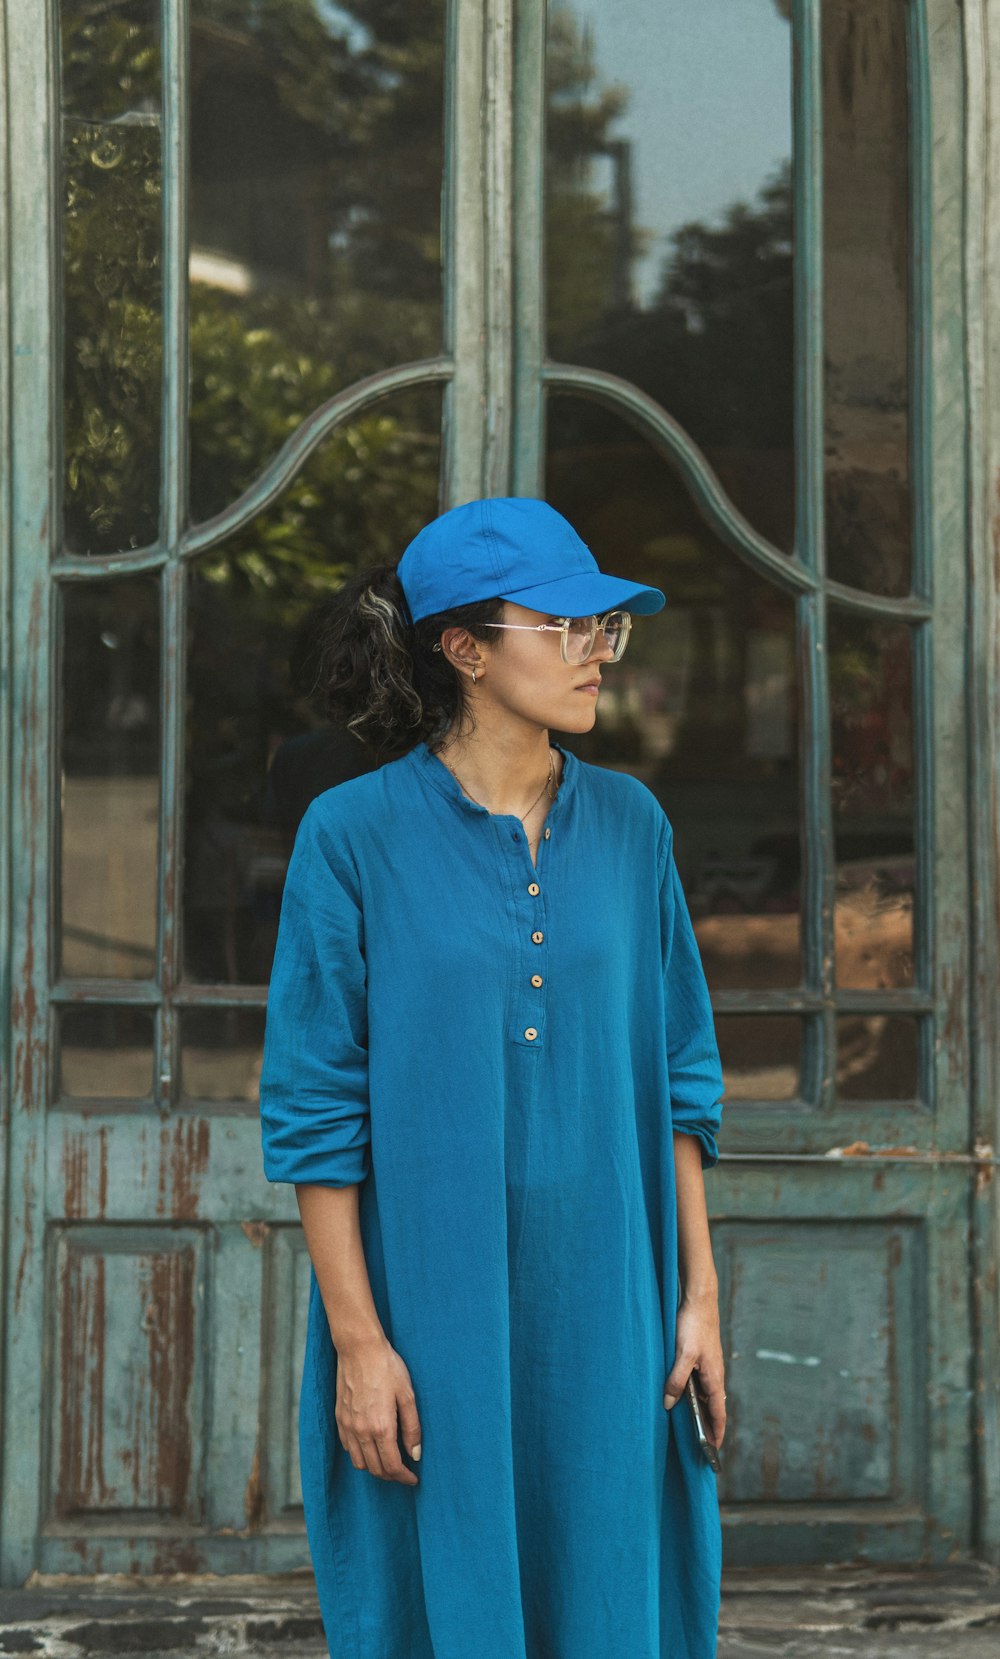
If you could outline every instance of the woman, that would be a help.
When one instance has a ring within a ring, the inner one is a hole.
[[[702,1172],[716,1161],[722,1079],[707,987],[673,855],[671,826],[654,794],[634,776],[583,762],[548,734],[591,730],[602,673],[625,647],[632,615],[662,608],[661,591],[603,573],[568,521],[538,499],[494,498],[461,505],[424,526],[396,566],[367,573],[339,594],[326,623],[320,674],[330,714],[396,757],[313,798],[300,823],[286,877],[268,1007],[261,1091],[264,1167],[268,1180],[294,1182],[312,1268],[298,1432],[305,1516],[329,1650],[338,1659],[708,1659],[716,1651],[721,1543],[716,1476],[700,1450],[685,1381],[698,1368],[709,1440],[723,1442],[725,1416],[717,1289]]]

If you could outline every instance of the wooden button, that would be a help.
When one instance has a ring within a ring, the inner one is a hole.
[[[528,891],[531,895],[536,896],[540,893],[540,888],[538,882],[533,882],[528,885]]]
[[[525,1030],[524,1035],[528,1040],[532,1040],[536,1038],[538,1034],[535,1028],[530,1027]]]
[[[538,987],[542,986],[543,980],[541,975],[536,974],[531,976],[531,982],[533,986]]]
[[[534,943],[539,944],[543,941],[544,936],[541,931],[536,931],[531,934],[531,938]]]

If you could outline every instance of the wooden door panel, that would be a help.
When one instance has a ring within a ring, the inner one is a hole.
[[[710,1200],[727,1368],[728,1418],[720,1491],[732,1562],[877,1559],[945,1561],[968,1540],[967,1490],[971,1412],[967,1345],[955,1338],[968,1322],[968,1166],[884,1164],[876,1168],[732,1162],[713,1171]]]
[[[298,1409],[305,1345],[311,1263],[300,1226],[271,1226],[267,1239],[268,1285],[262,1323],[266,1334],[266,1460],[264,1470],[268,1514],[271,1526],[302,1529],[302,1496],[298,1448]],[[329,1402],[332,1417],[334,1401]]]
[[[51,1449],[48,1517],[67,1531],[83,1532],[97,1522],[120,1529],[162,1520],[198,1523],[202,1507],[201,1459],[204,1440],[204,1404],[206,1240],[203,1231],[157,1227],[114,1228],[84,1224],[52,1228],[51,1365],[47,1371]]]

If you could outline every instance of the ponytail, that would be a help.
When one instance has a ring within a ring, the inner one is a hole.
[[[422,740],[441,736],[457,717],[464,718],[468,708],[464,679],[442,651],[433,650],[448,626],[465,626],[473,636],[495,645],[498,633],[480,627],[483,622],[501,619],[505,602],[499,597],[461,606],[412,622],[394,562],[368,568],[347,580],[324,608],[317,625],[312,656],[316,673],[311,691],[332,723],[345,727],[377,753],[380,761],[401,756]]]

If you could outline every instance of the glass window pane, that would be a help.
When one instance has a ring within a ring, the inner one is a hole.
[[[151,1097],[153,1080],[154,1015],[150,1010],[91,1005],[62,1008],[59,1019],[59,1095],[76,1098],[139,1099]]]
[[[575,526],[606,570],[660,586],[668,600],[656,616],[636,618],[626,655],[608,670],[594,729],[571,743],[584,759],[627,767],[657,793],[675,827],[678,861],[709,982],[713,989],[783,987],[800,983],[798,690],[793,601],[720,544],[665,461],[636,430],[611,413],[580,399],[554,396],[549,403],[547,497]]]
[[[158,537],[160,412],[162,358],[160,16],[157,0],[109,0],[98,7],[89,0],[62,0],[64,383],[64,543],[74,553],[106,553],[155,543]]]
[[[726,1100],[779,1101],[797,1098],[800,1092],[802,1036],[802,1019],[793,1015],[762,1015],[756,1014],[716,1015],[715,1024],[723,1066]]]
[[[184,918],[184,972],[199,982],[265,984],[270,975],[285,868],[299,819],[315,793],[377,764],[374,752],[350,733],[332,729],[309,696],[309,650],[324,600],[354,569],[398,558],[414,533],[438,512],[441,392],[430,386],[388,399],[320,445],[277,503],[237,533],[225,546],[195,560],[189,585]]]
[[[910,589],[911,512],[909,452],[910,387],[908,362],[910,241],[908,163],[909,129],[906,7],[897,0],[826,0],[822,7],[823,90],[824,308],[826,522],[828,572],[839,581],[888,595],[904,595]]]
[[[550,7],[547,54],[546,262],[549,353],[555,359],[615,372],[656,398],[704,451],[735,505],[775,546],[788,551],[794,543],[791,32],[786,8],[765,0],[620,0],[615,6],[578,0]]]
[[[444,0],[352,6],[317,0],[192,0],[190,192],[191,517],[196,523],[220,511],[248,486],[300,422],[321,402],[368,374],[440,350],[442,331],[440,212],[443,165]]]
[[[843,1015],[837,1021],[836,1094],[839,1099],[860,1101],[913,1100],[918,1097],[918,1021],[914,1016],[877,1014]]]
[[[205,1008],[183,1010],[181,1022],[182,1055],[181,1068],[181,1088],[184,1098],[237,1101],[257,1101],[262,1058],[265,1014],[264,1009]]]
[[[833,807],[836,868],[836,981],[843,987],[874,989],[910,986],[914,981],[914,907],[915,877],[913,728],[910,627],[902,624],[875,622],[830,608],[828,629],[833,763]]]
[[[63,585],[61,833],[61,916],[57,925],[63,975],[141,978],[155,975],[160,776],[159,591],[156,579],[145,576]]]

